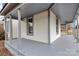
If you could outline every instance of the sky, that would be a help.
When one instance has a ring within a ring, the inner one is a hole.
[[[0,12],[2,8],[2,4],[0,2]]]
[[[0,11],[2,8],[2,4],[0,2]],[[4,17],[0,15],[0,20],[4,19],[2,18]]]

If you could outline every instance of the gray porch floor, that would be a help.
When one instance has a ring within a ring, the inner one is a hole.
[[[62,36],[51,44],[52,45],[49,45],[37,42],[25,39],[22,39],[18,41],[17,39],[12,40],[11,44],[9,43],[11,46],[18,50],[23,54],[29,56],[27,55],[31,56],[35,55],[35,56],[39,55],[37,56],[46,56],[59,55],[79,55],[79,44],[76,43],[74,37],[71,35],[64,35]]]

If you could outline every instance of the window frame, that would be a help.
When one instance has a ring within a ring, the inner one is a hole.
[[[33,16],[29,16],[31,17],[27,17],[27,35],[33,36],[33,31],[34,33],[33,26],[34,28],[33,21]],[[32,25],[32,32],[30,33],[29,27],[30,27],[29,23],[31,22],[29,21],[32,17],[32,23],[31,21]]]
[[[56,34],[59,34],[59,19],[57,17],[56,22]]]

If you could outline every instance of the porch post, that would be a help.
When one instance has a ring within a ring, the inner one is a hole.
[[[66,25],[65,23],[65,36],[67,34]]]
[[[9,15],[10,21],[10,44],[11,42],[13,37],[12,26],[12,19],[11,15]]]
[[[75,32],[76,34],[75,27],[75,18],[73,21],[73,34],[76,39],[76,35]]]
[[[18,45],[17,43],[18,47],[18,50],[21,50],[20,45],[21,47],[21,14],[20,9],[17,10],[18,16]]]
[[[5,27],[4,26],[5,30],[5,43],[7,39],[7,34],[6,23],[6,17],[4,17],[4,21]]]
[[[77,20],[77,42],[79,42],[78,33],[78,17]]]
[[[21,39],[21,16],[20,9],[18,9],[17,13],[18,11],[18,39]]]

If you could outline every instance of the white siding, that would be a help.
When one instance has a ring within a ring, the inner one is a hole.
[[[61,33],[60,30],[61,32],[60,27],[60,20],[59,22],[59,34],[57,36],[56,31],[56,18],[55,14],[51,11],[50,12],[50,43],[54,42],[57,38],[59,38],[61,34],[60,33]]]
[[[17,38],[18,36],[17,37],[18,31],[18,20],[14,19],[12,19],[12,28],[13,34],[13,38]],[[10,36],[10,19],[6,19],[6,25],[7,27],[6,28],[8,36],[9,38]],[[5,26],[4,28],[5,31]],[[5,21],[4,24],[5,25]]]
[[[22,21],[21,22],[21,38],[26,38],[27,32],[26,34],[27,30],[26,27],[27,29],[26,25],[27,21],[26,23],[26,18]]]
[[[18,36],[18,20],[12,19],[12,26],[13,34],[13,38],[17,38]]]
[[[48,11],[43,11],[45,12],[42,12],[33,16],[33,23],[34,21],[33,25],[35,25],[33,27],[34,31],[33,29],[34,33],[33,31],[33,36],[31,36],[27,35],[27,29],[26,24],[27,22],[26,21],[22,21],[21,24],[21,37],[24,38],[31,40],[37,41],[41,42],[48,43]]]
[[[23,38],[27,39],[41,42],[46,43],[48,43],[48,39],[49,41],[48,36],[48,11],[46,11],[33,15],[33,36],[27,35],[27,24],[26,19],[27,21],[26,17],[25,19],[21,21],[21,38]],[[50,10],[50,43],[51,43],[56,40],[56,39],[60,37],[61,33],[60,27],[61,29],[60,24],[60,19],[59,22],[59,33],[60,34],[56,35],[56,17]],[[18,20],[12,19],[12,26],[13,34],[13,38],[18,38]],[[9,32],[8,35],[10,35]]]

